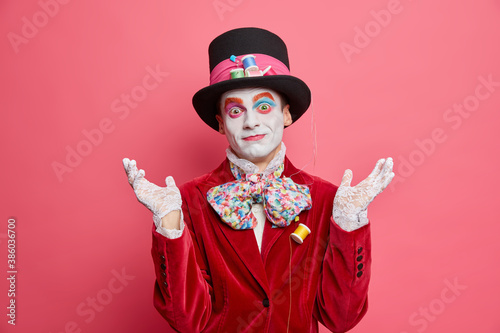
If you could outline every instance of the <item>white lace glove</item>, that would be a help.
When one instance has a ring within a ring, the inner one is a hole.
[[[166,187],[160,187],[144,179],[145,171],[141,169],[137,169],[135,160],[130,160],[127,158],[123,158],[123,164],[128,180],[134,191],[139,202],[146,206],[154,215],[152,216],[158,229],[161,225],[161,218],[175,210],[181,210],[181,222],[182,220],[182,201],[179,189],[176,186],[174,179],[170,176],[166,178]]]
[[[381,159],[377,162],[375,167],[368,177],[362,181],[357,185],[353,187],[350,186],[353,175],[351,170],[347,169],[344,174],[339,188],[334,199],[333,211],[332,215],[335,222],[343,229],[347,231],[352,231],[368,224],[367,212],[367,208],[374,198],[386,188],[394,177],[393,168],[393,161],[390,157],[386,159]]]

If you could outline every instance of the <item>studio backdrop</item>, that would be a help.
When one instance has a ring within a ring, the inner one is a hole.
[[[368,212],[372,229],[373,263],[367,314],[352,333],[387,333],[500,332],[498,309],[500,269],[499,157],[500,93],[500,2],[496,0],[442,1],[416,0],[310,1],[218,0],[193,1],[137,1],[4,0],[0,2],[1,203],[0,228],[0,332],[90,332],[173,332],[153,307],[154,268],[151,253],[152,214],[137,201],[123,170],[122,158],[135,159],[149,180],[161,186],[170,174],[179,185],[213,169],[225,158],[226,138],[201,122],[190,102],[194,93],[209,84],[208,45],[215,36],[233,28],[253,26],[268,29],[283,38],[288,47],[292,74],[304,80],[312,91],[312,105],[304,116],[285,131],[286,152],[297,167],[338,185],[345,169],[353,169],[353,185],[365,178],[379,158],[393,156],[395,177],[390,186],[371,204]]]

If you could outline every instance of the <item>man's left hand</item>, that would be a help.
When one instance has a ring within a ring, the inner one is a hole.
[[[351,170],[347,169],[344,174],[339,188],[334,199],[333,215],[334,219],[337,223],[341,220],[346,220],[352,222],[359,222],[359,214],[365,211],[374,198],[386,188],[394,177],[393,168],[393,161],[390,157],[386,159],[381,159],[377,162],[375,167],[368,177],[352,188],[351,183],[353,175]]]

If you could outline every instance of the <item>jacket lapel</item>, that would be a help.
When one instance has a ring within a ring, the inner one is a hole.
[[[293,232],[292,228],[294,228],[294,223],[290,224],[287,228],[279,227],[273,228],[273,224],[268,221],[267,220],[264,229],[262,244],[261,251],[261,257],[263,262],[265,263],[268,255],[272,247],[282,234],[286,231],[286,236]]]

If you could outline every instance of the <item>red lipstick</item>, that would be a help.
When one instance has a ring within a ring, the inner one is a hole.
[[[258,135],[250,136],[242,139],[245,141],[257,141],[262,139],[266,136],[263,134],[262,135]]]

